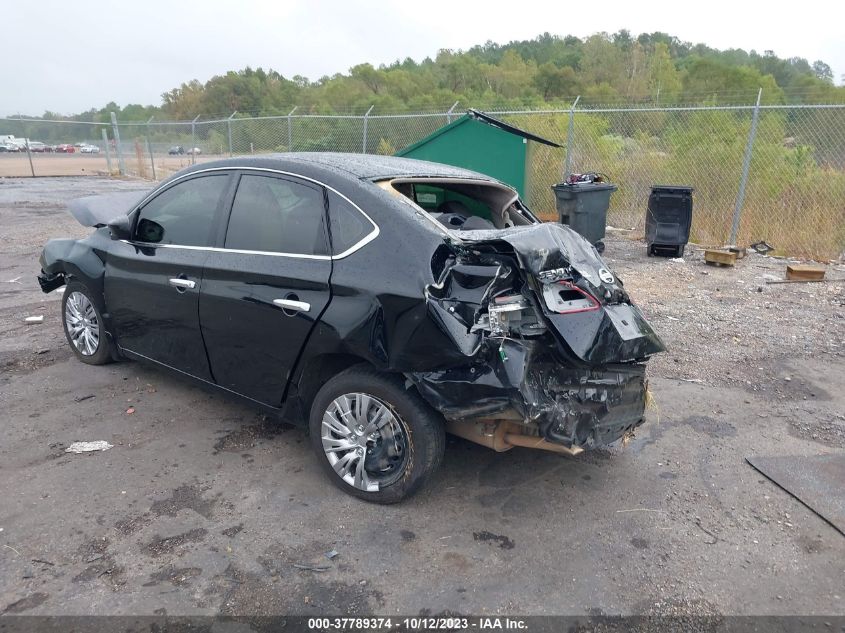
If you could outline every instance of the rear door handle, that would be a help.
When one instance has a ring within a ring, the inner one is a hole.
[[[309,312],[311,307],[309,303],[301,301],[289,299],[276,299],[272,301],[275,305],[287,310],[299,312]]]
[[[179,278],[169,278],[169,284],[177,289],[183,291],[189,289],[194,289],[196,286],[196,282],[192,280],[185,279]]]

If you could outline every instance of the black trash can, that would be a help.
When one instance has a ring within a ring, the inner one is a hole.
[[[617,186],[606,182],[578,182],[576,183],[562,183],[551,186],[555,193],[557,209],[560,223],[567,225],[580,234],[593,244],[599,253],[604,252],[605,245],[602,240],[605,236],[607,213],[612,193],[617,190]]]
[[[693,203],[692,194],[694,189],[690,186],[656,185],[651,188],[646,217],[646,238],[649,257],[656,254],[673,257],[681,257],[688,242],[690,233]]]

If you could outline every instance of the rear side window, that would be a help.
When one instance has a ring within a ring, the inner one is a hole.
[[[324,202],[322,189],[290,180],[267,176],[243,175],[240,180],[234,200],[226,235],[225,247],[232,249],[308,255],[328,255],[324,226]]]
[[[371,222],[366,219],[359,210],[352,205],[349,201],[331,191],[329,197],[329,209],[331,233],[332,253],[336,255],[343,253],[366,237],[374,228]]]
[[[150,201],[140,210],[136,227],[135,239],[142,242],[191,246],[207,246],[211,244],[211,231],[214,218],[227,184],[229,175],[219,174],[200,177],[185,181],[168,188]]]

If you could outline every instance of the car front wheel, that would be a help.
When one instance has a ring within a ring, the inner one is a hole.
[[[84,284],[77,282],[71,282],[66,287],[62,301],[63,328],[70,347],[78,359],[88,364],[97,365],[108,363],[111,359],[109,346],[104,329],[101,314],[94,301],[89,290]]]
[[[387,504],[399,502],[415,493],[440,465],[445,447],[445,434],[442,419],[415,392],[406,390],[401,378],[380,373],[370,368],[353,367],[330,379],[316,395],[311,411],[309,424],[312,445],[324,469],[333,482],[345,492],[368,501]]]

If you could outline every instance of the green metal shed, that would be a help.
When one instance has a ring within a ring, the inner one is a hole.
[[[559,148],[558,144],[510,125],[481,112],[470,109],[466,114],[413,144],[397,152],[397,156],[433,161],[474,170],[495,178],[513,187],[525,198],[533,142]]]

